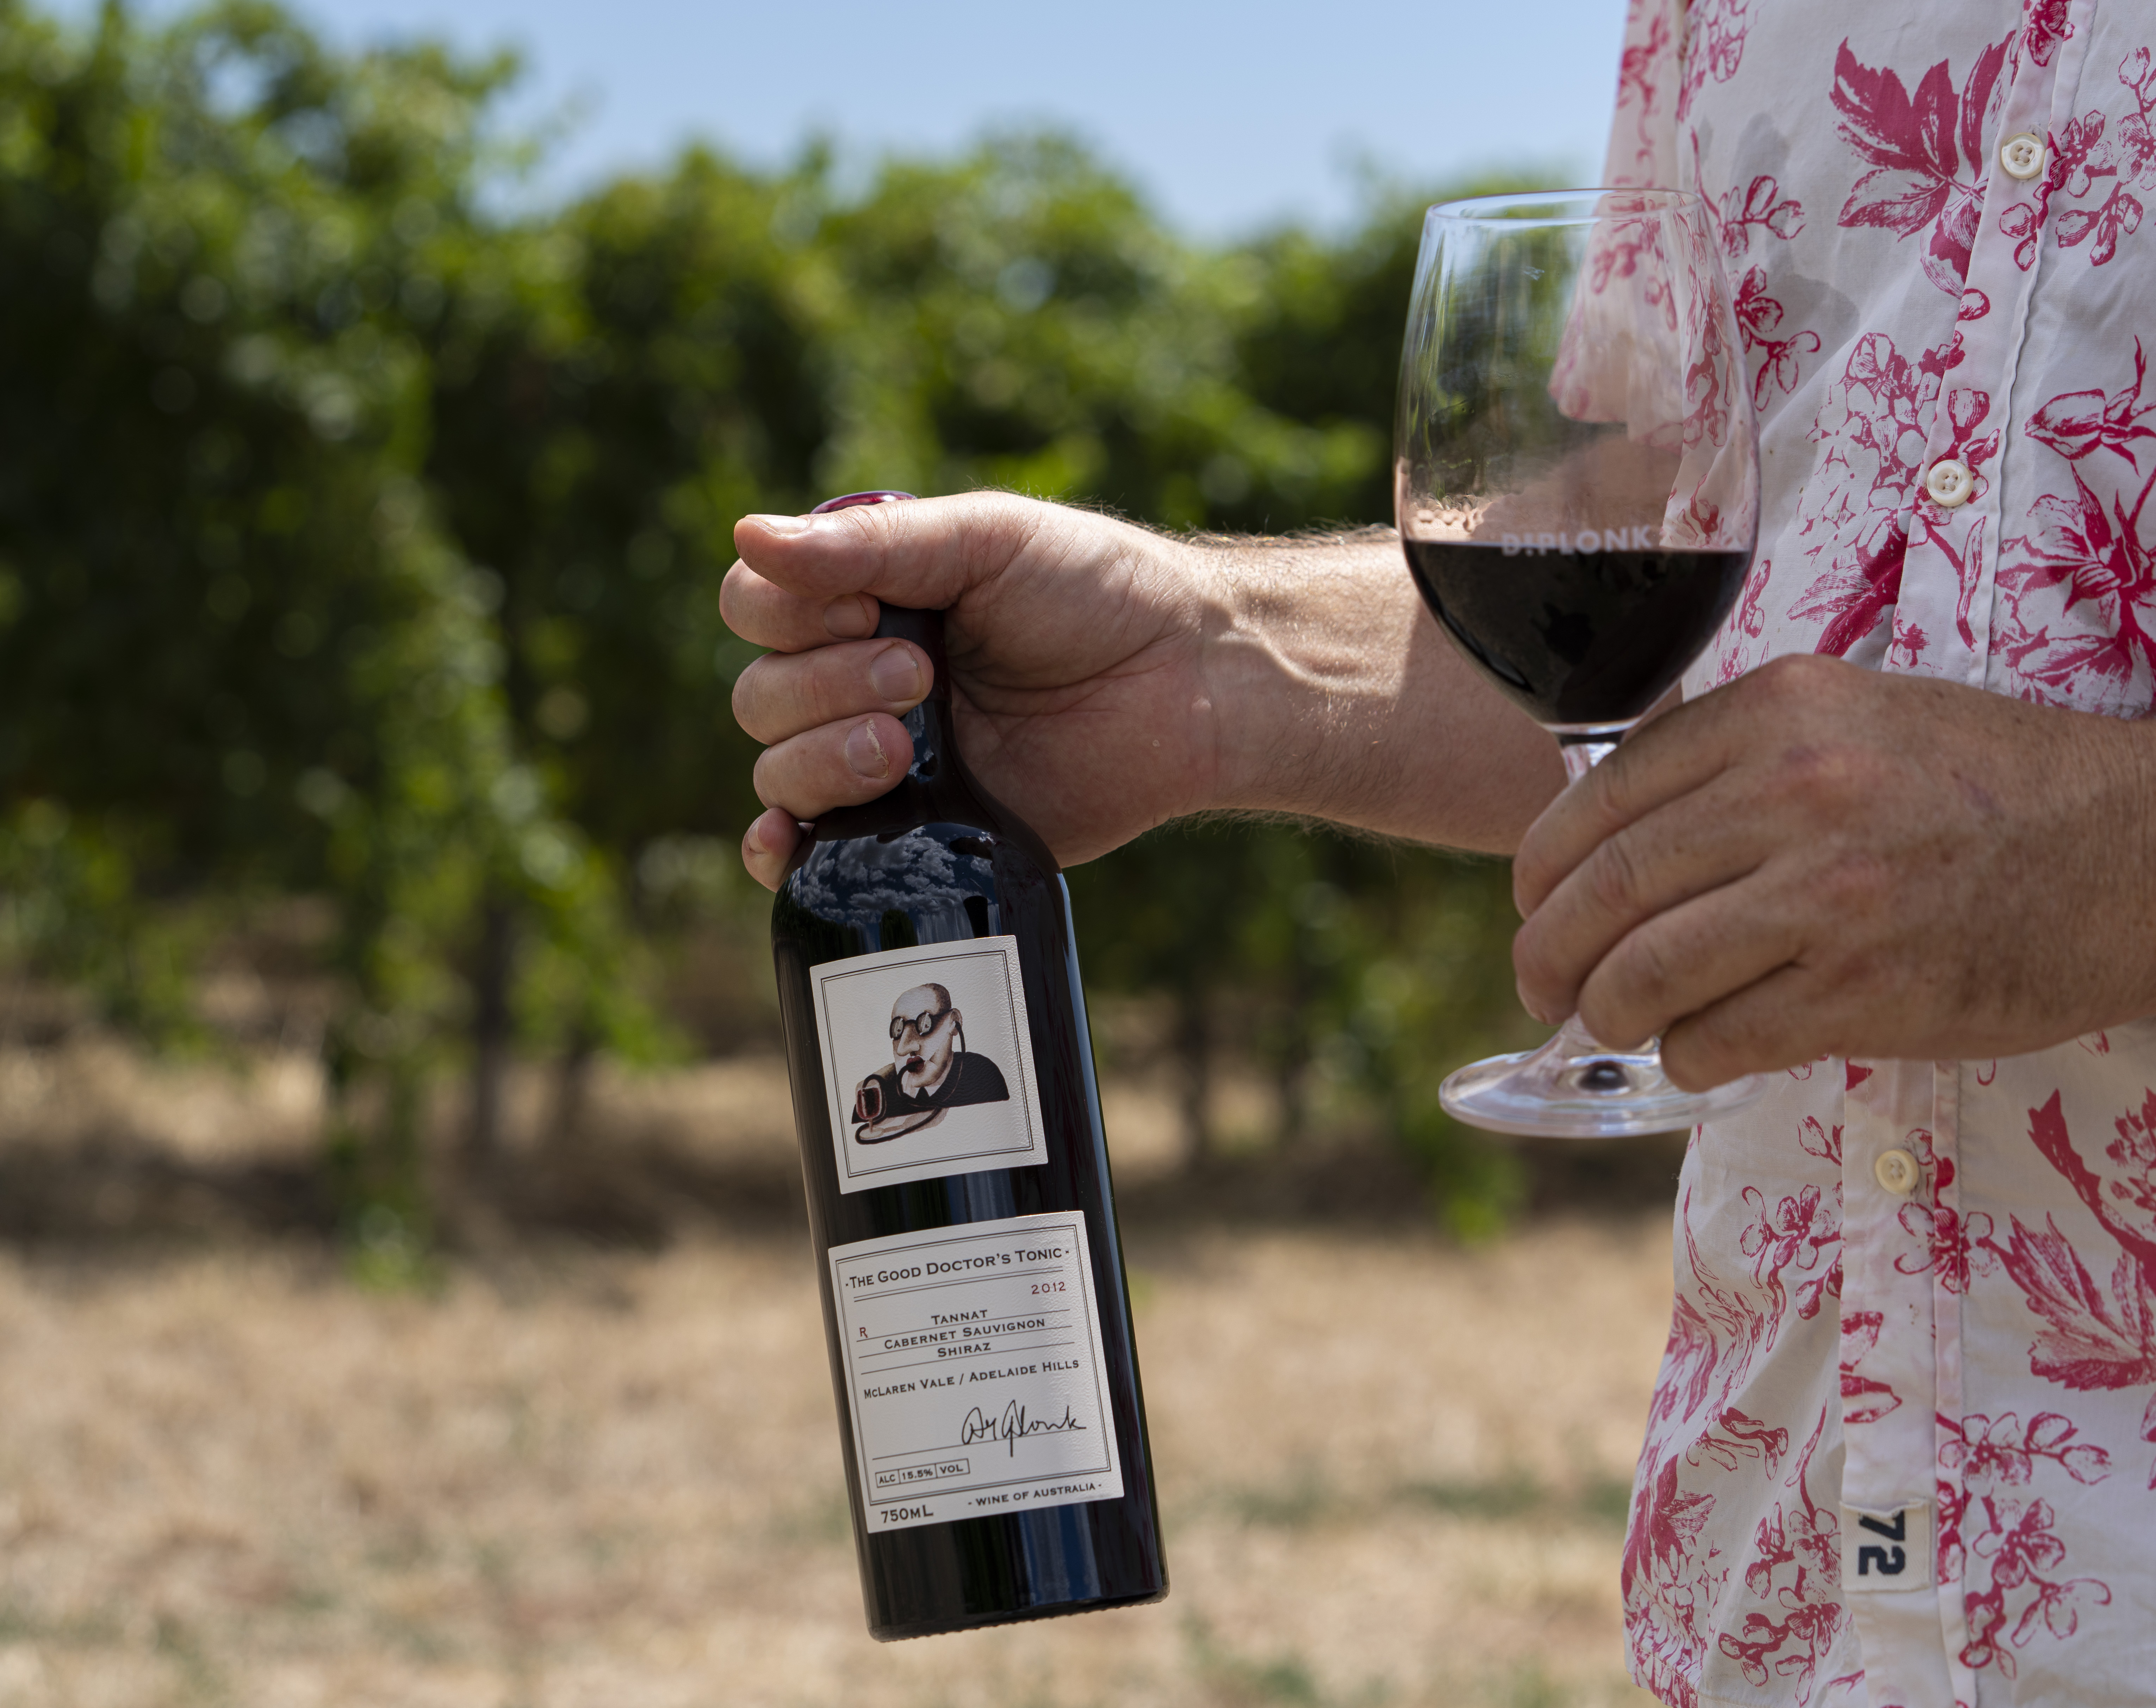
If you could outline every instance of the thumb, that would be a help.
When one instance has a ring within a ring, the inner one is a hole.
[[[733,540],[744,563],[764,579],[804,600],[822,603],[862,592],[898,606],[941,610],[956,605],[968,592],[1000,574],[1025,549],[1053,512],[1053,506],[1007,494],[985,492],[851,507],[816,516],[747,515],[736,524]]]

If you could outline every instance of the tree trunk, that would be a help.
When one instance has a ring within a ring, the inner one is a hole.
[[[482,909],[480,940],[473,981],[471,1109],[465,1147],[465,1162],[475,1174],[490,1170],[500,1157],[506,1082],[511,1049],[510,990],[514,957],[514,916],[506,901],[490,897]]]
[[[1212,1148],[1209,1118],[1210,1085],[1209,1039],[1204,992],[1197,987],[1185,987],[1178,992],[1175,1048],[1182,1071],[1182,1107],[1186,1166],[1195,1167],[1209,1157]]]
[[[1281,1143],[1294,1145],[1307,1136],[1311,1070],[1314,1054],[1311,1013],[1319,990],[1317,972],[1307,954],[1298,952],[1293,959],[1288,986],[1287,1003],[1274,1063],[1275,1081],[1279,1112]]]
[[[1311,1054],[1306,1027],[1297,1026],[1287,1047],[1281,1051],[1276,1064],[1276,1088],[1280,1123],[1280,1139],[1282,1145],[1293,1146],[1304,1139],[1308,1131],[1308,1085]]]
[[[592,1028],[580,1023],[574,1029],[557,1064],[555,1099],[546,1141],[549,1148],[565,1152],[575,1147],[583,1136],[588,1115],[591,1070],[597,1050]]]

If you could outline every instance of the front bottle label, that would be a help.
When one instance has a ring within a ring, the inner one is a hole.
[[[868,1528],[886,1530],[1121,1497],[1124,1490],[1108,1402],[1101,1330],[1083,1216],[1075,1210],[973,1223],[834,1246],[828,1254],[851,1391],[854,1448]]]
[[[941,1176],[1045,1163],[1047,1160],[1016,938],[1006,936],[894,950],[825,962],[809,969],[839,1188],[843,1193]]]

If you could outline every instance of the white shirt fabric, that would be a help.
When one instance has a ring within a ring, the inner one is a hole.
[[[1679,1189],[1673,1325],[1636,1482],[1623,1582],[1634,1675],[1666,1703],[2091,1707],[2156,1702],[2156,1028],[2145,1021],[2023,1058],[1969,1062],[1821,1061],[1781,1076],[1763,1103],[1694,1134]],[[1738,609],[1686,685],[1694,696],[1781,652],[1811,651],[2051,705],[2140,718],[2156,699],[2156,6],[2076,0],[1633,0],[1607,182],[1696,188],[1712,203],[1752,368],[1764,469],[1760,551]]]

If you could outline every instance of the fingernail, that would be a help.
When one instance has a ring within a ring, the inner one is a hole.
[[[848,735],[844,746],[845,757],[850,767],[862,777],[878,780],[888,777],[889,762],[876,736],[872,720],[855,726]]]
[[[866,596],[854,595],[834,601],[824,609],[824,621],[827,631],[835,639],[861,639],[873,633],[877,622],[878,608]]]
[[[756,514],[745,518],[768,532],[781,536],[793,536],[808,531],[813,525],[812,519],[804,516]]]
[[[875,694],[888,701],[909,704],[919,700],[924,691],[920,665],[911,648],[901,644],[886,648],[871,664],[869,673],[870,683]]]

